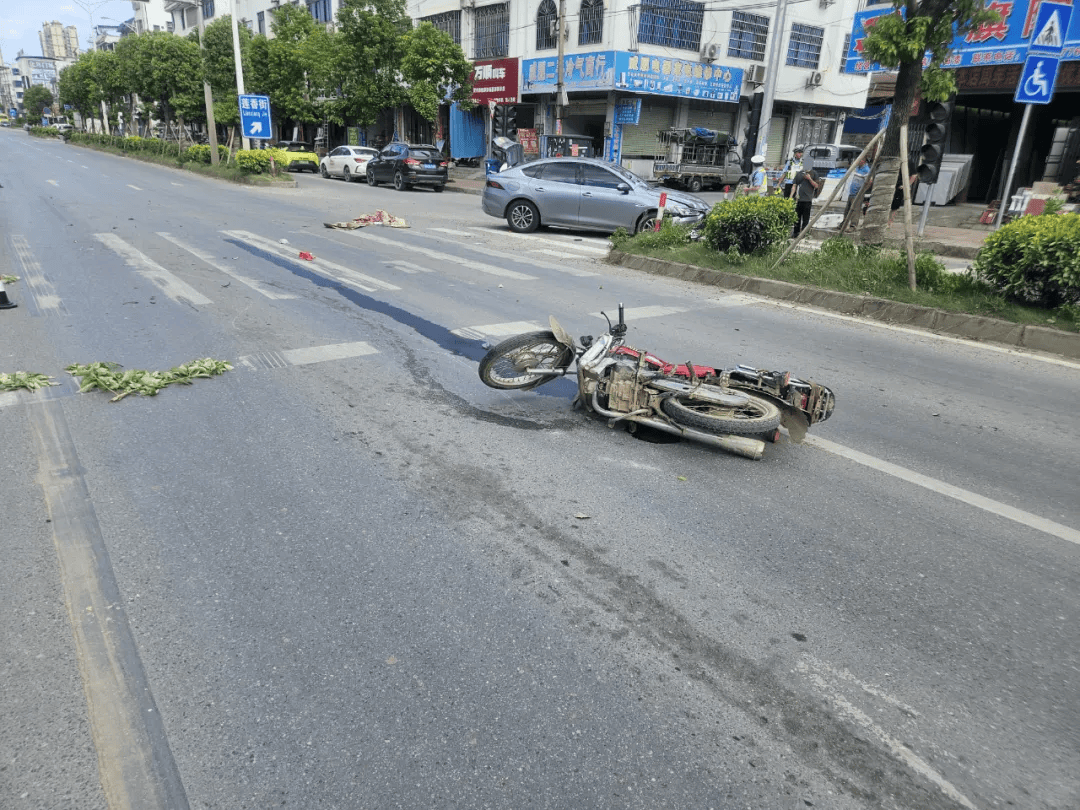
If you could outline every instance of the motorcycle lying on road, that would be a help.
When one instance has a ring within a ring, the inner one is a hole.
[[[620,302],[617,324],[602,312],[609,330],[599,337],[583,336],[578,344],[552,315],[549,319],[551,329],[514,336],[491,348],[480,362],[478,375],[485,384],[495,389],[528,390],[571,373],[575,360],[578,390],[574,403],[608,419],[609,428],[624,422],[633,433],[640,425],[707,444],[753,459],[761,458],[766,442],[776,442],[782,425],[794,442],[801,442],[809,426],[830,418],[836,399],[829,387],[791,377],[790,373],[770,371],[739,365],[727,370],[688,363],[676,366],[625,344],[626,327],[624,307]]]

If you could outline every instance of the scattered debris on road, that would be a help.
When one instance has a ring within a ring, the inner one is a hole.
[[[194,360],[166,371],[127,370],[121,371],[122,365],[110,362],[97,362],[85,365],[73,364],[64,369],[81,380],[80,394],[97,388],[117,395],[109,401],[115,402],[135,392],[145,396],[154,396],[163,388],[173,384],[190,384],[197,378],[209,378],[233,369],[232,365],[226,361],[205,358]]]
[[[365,214],[352,220],[335,223],[323,223],[326,228],[346,229],[350,230],[373,225],[383,225],[398,228],[409,228],[405,219],[394,216],[383,210],[378,210],[373,214]]]
[[[58,385],[48,375],[37,373],[21,371],[17,371],[10,374],[0,373],[0,390],[7,391],[13,391],[21,388],[32,392],[44,387]]]

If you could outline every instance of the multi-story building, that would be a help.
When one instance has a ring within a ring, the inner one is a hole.
[[[64,26],[57,21],[43,23],[39,36],[43,56],[53,58],[65,58],[72,59],[77,57],[79,53],[78,33],[75,26]]]

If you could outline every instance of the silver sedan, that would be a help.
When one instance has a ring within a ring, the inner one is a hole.
[[[611,232],[621,227],[634,234],[654,227],[662,193],[667,194],[665,216],[680,224],[694,224],[702,220],[710,209],[709,203],[688,193],[656,188],[634,173],[613,163],[591,158],[550,158],[523,164],[489,176],[482,195],[482,206],[485,213],[498,218],[505,218],[511,230],[522,233],[530,232],[542,225]]]

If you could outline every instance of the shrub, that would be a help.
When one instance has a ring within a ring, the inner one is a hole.
[[[270,172],[270,154],[275,150],[238,150],[235,156],[236,164],[242,171],[253,174]]]
[[[1080,302],[1080,214],[1071,213],[1048,216],[1026,216],[1009,223],[987,237],[974,265],[974,271],[977,276],[1015,301],[1037,305],[1049,309]]]
[[[195,144],[185,149],[180,155],[180,161],[183,163],[199,163],[207,165],[211,164],[211,147],[207,144]],[[227,161],[229,157],[229,153],[228,148],[223,145],[218,145],[219,161]]]
[[[633,236],[621,227],[610,237],[612,242],[618,249],[632,239],[635,245],[644,249],[663,249],[677,247],[690,241],[691,227],[675,224],[669,219],[664,219],[660,231],[646,231]]]
[[[728,202],[718,203],[706,217],[705,226],[705,238],[708,244],[719,252],[726,252],[733,248],[744,255],[766,251],[774,244],[786,240],[790,235],[796,220],[795,204],[793,200],[776,197],[765,197],[749,195]]]

